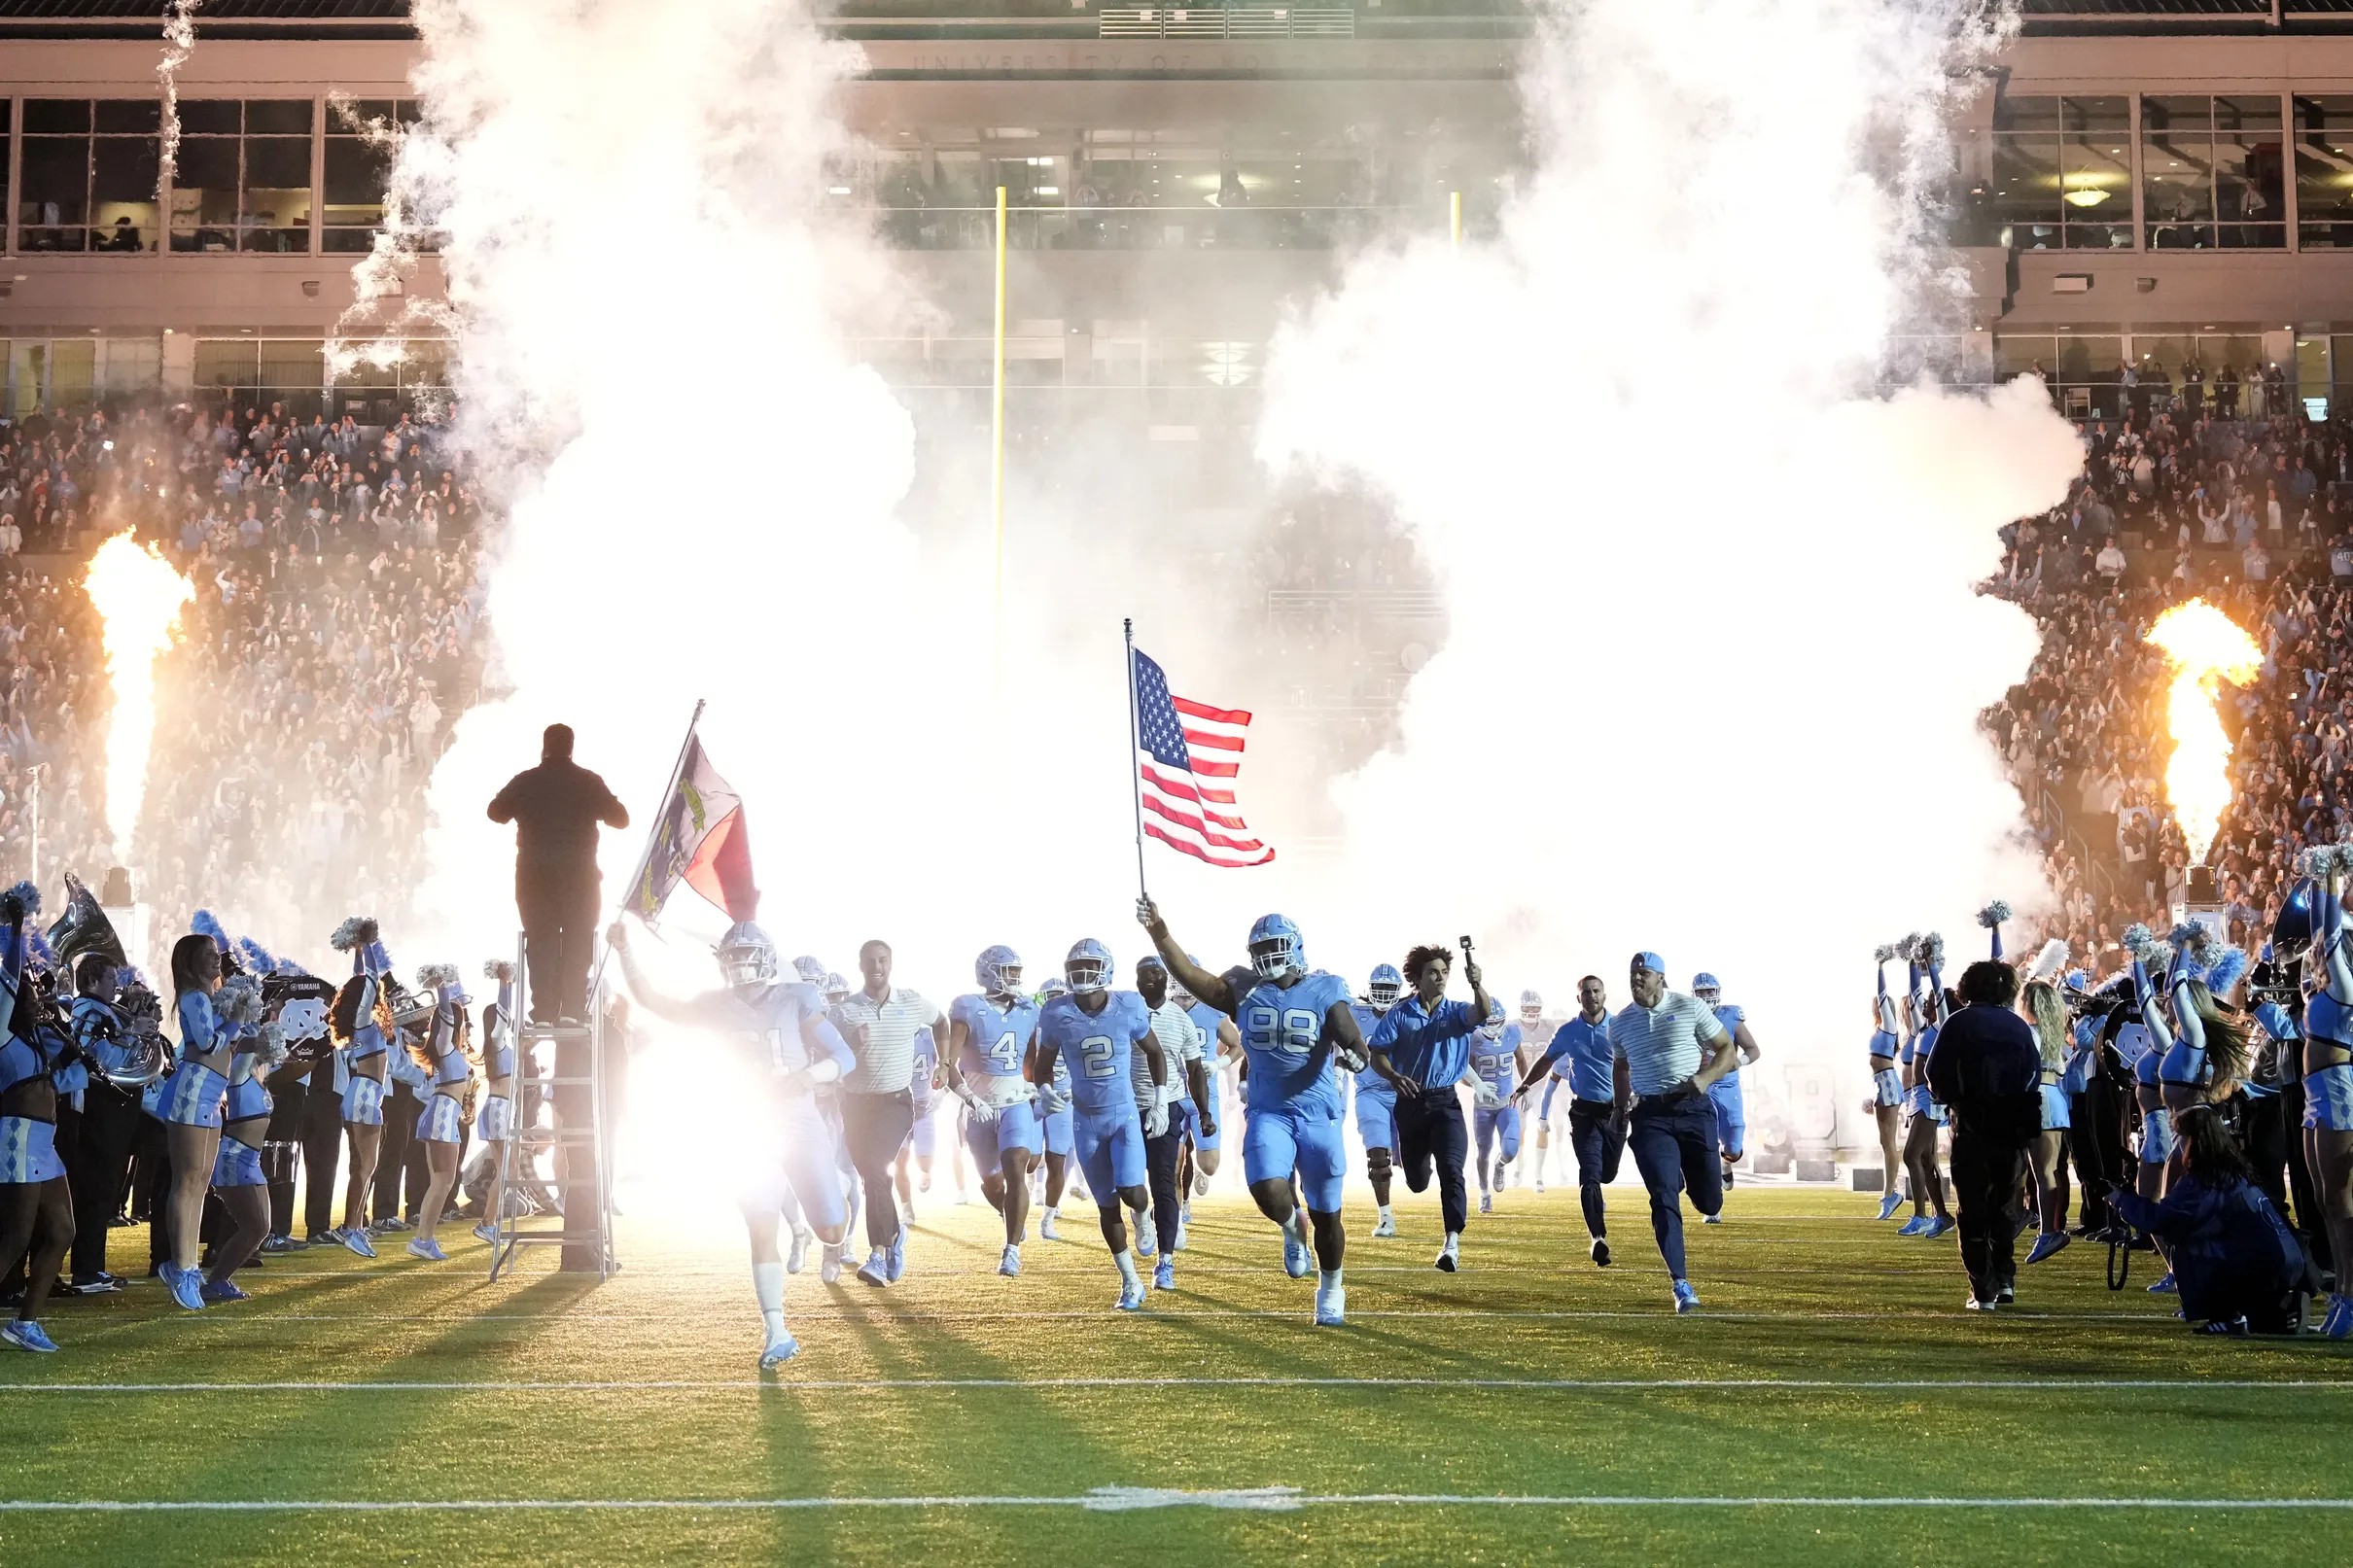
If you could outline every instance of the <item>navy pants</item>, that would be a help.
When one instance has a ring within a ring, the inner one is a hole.
[[[1453,1084],[1429,1087],[1419,1097],[1399,1095],[1395,1111],[1398,1163],[1409,1189],[1418,1195],[1428,1188],[1434,1167],[1440,1193],[1443,1227],[1448,1234],[1458,1234],[1466,1228],[1468,1210],[1464,1169],[1469,1140],[1458,1096]]]
[[[1626,1140],[1649,1192],[1654,1235],[1671,1278],[1687,1278],[1680,1197],[1688,1187],[1694,1206],[1703,1216],[1720,1212],[1723,1201],[1722,1172],[1718,1158],[1715,1109],[1709,1098],[1703,1094],[1669,1098],[1656,1096],[1636,1101]]]
[[[1577,1100],[1571,1102],[1569,1119],[1572,1148],[1576,1162],[1582,1212],[1591,1237],[1600,1238],[1607,1235],[1602,1188],[1617,1177],[1629,1136],[1627,1125],[1617,1117],[1613,1102]]]

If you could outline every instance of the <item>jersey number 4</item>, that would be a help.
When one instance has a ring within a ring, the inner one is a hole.
[[[1247,1009],[1247,1027],[1250,1042],[1255,1048],[1305,1056],[1314,1049],[1319,1037],[1321,1021],[1315,1012],[1305,1009],[1281,1010],[1264,1005]]]
[[[1021,1048],[1015,1032],[1007,1030],[986,1055],[997,1074],[1008,1076],[1019,1072],[1021,1063]]]
[[[1097,1036],[1083,1039],[1079,1045],[1083,1074],[1090,1078],[1105,1078],[1112,1076],[1116,1070],[1114,1060],[1116,1047],[1110,1037]]]

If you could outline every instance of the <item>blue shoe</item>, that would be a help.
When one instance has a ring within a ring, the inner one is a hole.
[[[250,1301],[252,1297],[231,1280],[225,1279],[220,1281],[203,1283],[200,1291],[201,1299],[207,1304],[218,1304]]]
[[[764,1347],[759,1360],[759,1367],[764,1370],[776,1367],[795,1356],[801,1350],[797,1341],[788,1332],[782,1338],[770,1340]]]
[[[1686,1314],[1697,1310],[1701,1304],[1695,1289],[1687,1280],[1677,1279],[1673,1281],[1673,1297],[1677,1315]]]
[[[2349,1333],[2353,1333],[2353,1302],[2341,1295],[2333,1294],[2316,1331],[2324,1337],[2335,1340],[2346,1338]]]
[[[2043,1261],[2070,1244],[2072,1237],[2063,1231],[2053,1233],[2048,1232],[2040,1235],[2024,1261],[2029,1266]]]
[[[1124,1286],[1120,1297],[1115,1306],[1118,1310],[1133,1312],[1143,1310],[1146,1299],[1145,1288],[1140,1280],[1132,1287]]]
[[[1903,1200],[1901,1193],[1890,1193],[1883,1196],[1878,1219],[1883,1222],[1892,1218],[1902,1205]]]
[[[343,1245],[354,1254],[364,1259],[373,1260],[377,1256],[365,1226],[354,1226],[344,1229],[340,1237]]]
[[[887,1286],[891,1278],[888,1260],[883,1249],[875,1248],[870,1251],[869,1259],[856,1272],[856,1277],[861,1281],[877,1288]]]
[[[202,1293],[202,1276],[194,1270],[181,1270],[175,1265],[169,1265],[166,1282],[176,1304],[185,1309],[201,1311],[205,1305]]]
[[[1175,1287],[1175,1273],[1173,1260],[1164,1257],[1159,1260],[1154,1271],[1153,1289],[1160,1291],[1173,1291]]]
[[[410,1239],[405,1249],[410,1256],[429,1262],[447,1262],[446,1254],[436,1239],[418,1237]]]
[[[2169,1271],[2148,1288],[2150,1294],[2178,1294],[2178,1289],[2173,1272]]]
[[[1021,1261],[1018,1247],[1008,1243],[1003,1248],[998,1272],[1004,1277],[1018,1277],[1021,1272]]]
[[[1912,1237],[1920,1236],[1933,1223],[1927,1215],[1915,1215],[1902,1226],[1896,1234],[1900,1237]]]
[[[896,1283],[903,1277],[905,1268],[907,1233],[903,1224],[887,1251],[887,1275],[890,1282]]]
[[[41,1353],[54,1353],[59,1348],[49,1338],[37,1321],[14,1319],[0,1325],[0,1342],[27,1351]]]
[[[1286,1273],[1293,1278],[1305,1278],[1312,1270],[1312,1254],[1307,1244],[1294,1238],[1289,1231],[1284,1230],[1283,1266]]]
[[[1937,1218],[1927,1230],[1921,1233],[1923,1239],[1936,1239],[1957,1228],[1957,1220],[1949,1215]]]

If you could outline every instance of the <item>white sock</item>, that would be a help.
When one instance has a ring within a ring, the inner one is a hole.
[[[752,1271],[755,1296],[768,1336],[771,1340],[782,1339],[787,1333],[783,1308],[785,1267],[781,1262],[754,1264]]]
[[[1459,1233],[1450,1232],[1446,1234],[1442,1250],[1447,1254],[1454,1255],[1458,1253]]]
[[[1136,1257],[1132,1248],[1113,1255],[1125,1284],[1131,1289],[1140,1288],[1141,1283],[1138,1270]]]
[[[1378,1211],[1382,1222],[1394,1222],[1390,1204],[1386,1203],[1378,1204]]]
[[[1326,1291],[1342,1288],[1343,1270],[1339,1269],[1319,1270],[1319,1286]]]
[[[1303,1245],[1308,1244],[1308,1240],[1303,1212],[1295,1208],[1292,1213],[1280,1227],[1291,1238]]]

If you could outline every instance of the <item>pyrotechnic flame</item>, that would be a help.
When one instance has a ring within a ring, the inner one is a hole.
[[[2168,799],[2185,837],[2194,865],[2203,863],[2231,796],[2228,768],[2232,748],[2218,715],[2217,699],[2221,680],[2242,685],[2255,679],[2263,661],[2263,652],[2251,637],[2215,607],[2194,599],[2164,611],[2149,630],[2148,640],[2165,651],[2176,670],[2169,693],[2168,727],[2175,746],[2165,775]]]
[[[158,191],[159,197],[164,183],[176,177],[176,157],[181,139],[178,91],[179,71],[191,60],[196,44],[194,15],[203,0],[170,0],[164,19],[163,32],[164,47],[157,67],[161,93],[158,180]]]
[[[127,530],[106,540],[93,554],[84,585],[103,623],[103,646],[113,703],[106,743],[106,819],[118,855],[129,845],[144,796],[154,727],[155,660],[171,645],[182,609],[194,596],[192,582],[169,565],[154,546],[140,546]]]

